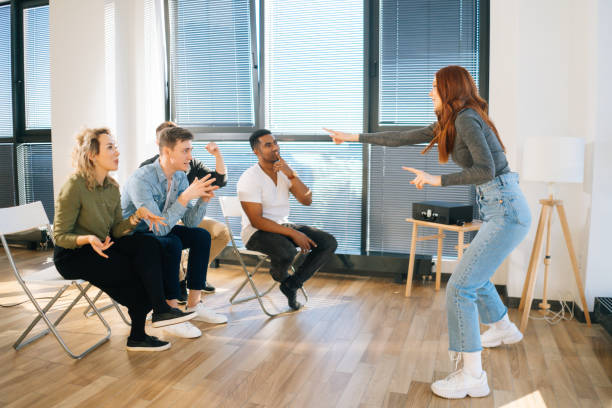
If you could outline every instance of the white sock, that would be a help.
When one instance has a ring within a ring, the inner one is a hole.
[[[507,312],[501,320],[492,324],[492,326],[496,329],[500,330],[504,330],[508,328],[511,324],[511,320],[510,322]]]
[[[468,374],[475,378],[480,378],[482,371],[481,350],[476,352],[462,352],[463,364],[463,370]]]

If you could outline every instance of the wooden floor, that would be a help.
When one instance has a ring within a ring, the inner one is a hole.
[[[483,359],[492,392],[487,398],[450,401],[433,396],[430,390],[432,380],[444,377],[453,369],[447,353],[448,340],[443,289],[436,294],[432,286],[415,285],[411,299],[403,298],[403,287],[388,280],[320,274],[307,283],[310,301],[303,311],[268,320],[255,301],[230,307],[227,300],[242,278],[238,268],[225,266],[210,271],[209,281],[219,288],[217,293],[206,297],[205,303],[230,317],[228,325],[216,326],[197,323],[204,335],[194,340],[171,338],[172,349],[158,353],[126,352],[124,348],[128,329],[113,309],[103,313],[113,327],[111,340],[79,362],[69,358],[50,334],[16,352],[11,345],[34,316],[31,303],[0,308],[0,406],[11,407],[350,407],[612,407],[612,340],[598,324],[590,328],[575,321],[550,326],[543,321],[531,321],[523,343],[483,351]],[[81,306],[61,326],[70,344],[81,350],[104,331],[95,318],[83,318]],[[10,270],[5,254],[0,251],[0,303],[5,306],[25,300]],[[39,263],[51,256],[50,252],[15,250],[19,263],[26,271],[37,270]],[[282,295],[275,293],[270,297],[275,304],[284,307]],[[50,291],[37,287],[36,296],[46,297]],[[151,333],[164,335],[160,329],[146,328]],[[510,317],[518,318],[514,309]]]

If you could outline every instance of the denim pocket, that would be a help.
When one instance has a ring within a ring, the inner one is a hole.
[[[529,226],[531,223],[531,215],[529,207],[525,198],[523,194],[519,191],[507,195],[504,200],[504,205],[506,208],[506,213],[512,222],[525,226]]]

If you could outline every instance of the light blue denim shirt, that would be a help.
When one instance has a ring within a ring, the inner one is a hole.
[[[154,226],[153,231],[156,235],[163,236],[169,233],[179,220],[182,220],[184,225],[188,227],[197,227],[205,215],[207,203],[200,198],[194,206],[190,201],[186,207],[177,201],[181,193],[187,189],[189,185],[186,174],[180,170],[173,174],[170,189],[167,189],[167,179],[157,159],[154,163],[141,167],[134,172],[123,186],[121,194],[121,205],[123,212],[123,217],[126,218],[135,213],[138,208],[144,206],[155,214],[163,216],[167,226],[160,225],[159,232]],[[144,220],[135,227],[134,232],[143,232],[149,230],[149,226]]]

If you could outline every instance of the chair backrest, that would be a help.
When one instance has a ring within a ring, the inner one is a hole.
[[[220,196],[219,199],[222,211],[224,217],[242,217],[242,208],[239,200],[237,196]]]
[[[0,235],[3,235],[15,233],[42,226],[49,226],[49,221],[42,204],[41,201],[36,201],[31,203],[14,207],[0,208]]]

